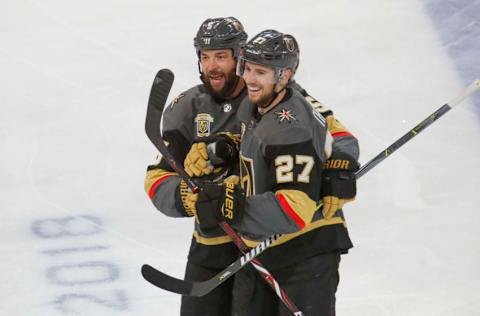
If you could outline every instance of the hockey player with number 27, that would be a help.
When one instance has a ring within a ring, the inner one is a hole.
[[[340,206],[357,195],[354,173],[358,168],[358,147],[356,143],[332,154],[332,142],[327,121],[314,105],[288,84],[292,81],[299,62],[299,50],[295,37],[273,30],[267,30],[260,33],[247,43],[245,50],[240,56],[238,70],[247,84],[248,98],[243,101],[237,113],[242,125],[240,156],[241,185],[230,183],[201,192],[199,199],[206,200],[211,199],[211,207],[217,212],[210,212],[213,221],[224,219],[240,232],[245,242],[251,246],[273,234],[285,234],[274,246],[258,257],[260,261],[268,268],[295,304],[307,315],[335,315],[335,295],[339,280],[338,271],[341,254],[347,252],[352,246]],[[289,311],[283,306],[273,291],[260,280],[258,273],[250,266],[236,273],[233,297],[233,316],[268,316],[289,315]],[[317,201],[324,199],[328,208],[317,212]]]

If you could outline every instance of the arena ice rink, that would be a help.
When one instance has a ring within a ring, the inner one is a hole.
[[[208,17],[236,15],[243,23],[250,36],[270,27],[295,35],[302,51],[297,80],[314,96],[335,110],[336,116],[359,138],[363,164],[457,94],[480,73],[480,1],[419,0],[311,1],[148,1],[118,0],[76,1],[2,0],[0,19],[0,315],[56,316],[61,315],[179,315],[180,296],[153,287],[140,276],[140,266],[146,262],[172,275],[182,277],[193,226],[192,219],[171,220],[155,210],[142,189],[146,166],[154,161],[156,153],[143,131],[148,94],[156,70],[169,67],[177,74],[171,97],[199,82],[192,40],[200,23]],[[337,295],[337,311],[339,316],[465,316],[480,315],[480,214],[479,210],[480,178],[480,93],[471,97],[358,181],[358,200],[344,208],[355,249],[342,258],[340,286]]]

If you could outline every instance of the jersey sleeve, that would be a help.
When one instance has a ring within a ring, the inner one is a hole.
[[[329,132],[333,139],[332,146],[332,153],[343,153],[348,155],[358,161],[360,152],[359,145],[357,138],[344,127],[344,125],[337,120],[332,113],[332,114],[326,117]]]
[[[358,141],[354,135],[350,132],[347,129],[340,121],[336,119],[334,112],[330,108],[307,93],[307,91],[302,88],[296,83],[296,89],[303,95],[307,102],[309,102],[314,109],[324,117],[327,123],[328,131],[332,138],[332,145],[331,147],[332,153],[343,153],[348,155],[357,160],[359,159],[359,146]]]
[[[155,207],[161,212],[170,217],[182,217],[193,216],[192,210],[185,209],[183,202],[188,190],[185,184],[162,156],[159,154],[156,164],[148,166],[144,184],[144,188]],[[185,93],[180,94],[168,105],[164,111],[162,119],[162,137],[174,159],[179,162],[183,162],[191,143],[191,121],[192,91],[190,90]]]

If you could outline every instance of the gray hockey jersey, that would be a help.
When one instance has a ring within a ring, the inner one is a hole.
[[[177,162],[183,162],[193,142],[220,132],[229,132],[239,137],[240,131],[240,124],[235,115],[241,102],[246,97],[246,90],[242,91],[236,98],[229,100],[217,100],[207,93],[203,85],[198,85],[177,96],[164,110],[163,117],[162,137],[167,144],[170,152]],[[179,202],[188,189],[185,184],[171,168],[165,160],[160,158],[157,163],[148,167],[145,183],[145,189],[156,208],[166,215],[172,217],[179,217],[194,216],[194,210],[185,209],[184,205]],[[226,234],[219,227],[203,232],[196,221],[189,257],[197,263],[205,266],[224,267],[236,259],[238,251]]]
[[[331,151],[332,139],[326,119],[318,109],[305,99],[298,91],[288,88],[285,99],[264,115],[258,115],[255,105],[251,104],[248,99],[244,100],[237,115],[242,124],[240,168],[242,185],[247,195],[245,214],[242,221],[235,227],[242,235],[246,243],[251,246],[271,235],[278,233],[285,234],[277,245],[281,244],[293,239],[301,239],[302,235],[313,232],[327,226],[339,225],[342,236],[338,238],[340,243],[334,242],[326,247],[349,249],[351,245],[344,224],[343,214],[340,212],[330,220],[323,218],[322,212],[317,210],[317,203],[321,198],[321,180],[323,165]]]

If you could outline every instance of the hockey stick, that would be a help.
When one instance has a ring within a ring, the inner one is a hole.
[[[460,103],[466,98],[480,89],[480,79],[477,79],[466,88],[456,97],[442,106],[408,132],[372,159],[358,170],[355,174],[357,179],[361,178],[365,174],[401,147],[442,116]]]
[[[168,163],[180,176],[186,183],[189,188],[195,193],[201,189],[177,163],[168,150],[161,136],[160,129],[160,124],[163,111],[170,90],[174,79],[174,75],[169,69],[162,69],[157,74],[153,82],[148,103],[145,127],[146,134]],[[233,241],[238,248],[245,256],[240,259],[247,257],[237,265],[233,264],[225,269],[227,271],[221,275],[222,280],[225,280],[232,275],[229,271],[233,269],[237,271],[249,261],[271,287],[289,310],[296,316],[302,316],[303,314],[288,297],[288,296],[268,270],[256,259],[253,256],[266,249],[271,242],[277,239],[277,236],[272,236],[270,241],[263,243],[266,246],[255,248],[251,251],[241,238],[226,221],[220,221],[218,224]],[[208,282],[203,286],[194,287],[192,283],[188,284],[164,274],[147,265],[142,265],[142,274],[145,279],[151,283],[162,288],[178,293],[187,295],[198,296],[204,295],[208,293],[205,289],[212,289]]]
[[[239,270],[248,262],[253,259],[267,249],[275,241],[279,239],[282,235],[275,235],[268,238],[246,255],[237,260],[216,276],[206,281],[200,282],[193,282],[185,280],[180,280],[167,275],[146,264],[142,268],[142,272],[147,273],[149,282],[161,288],[181,294],[195,296],[201,296],[206,294],[214,289]],[[480,80],[476,80],[455,98],[441,107],[407,133],[381,152],[376,156],[360,168],[356,173],[357,180],[377,165],[439,118],[466,98],[480,89]],[[321,202],[318,207],[323,206]]]
[[[160,152],[162,156],[174,170],[174,171],[178,173],[187,184],[192,191],[192,192],[196,193],[200,190],[197,185],[188,175],[184,170],[183,167],[178,165],[173,157],[168,150],[163,142],[160,129],[160,123],[164,107],[166,102],[174,80],[174,75],[172,71],[168,69],[159,70],[154,79],[151,90],[148,103],[145,125],[145,130],[147,135],[150,140]]]
[[[240,258],[235,261],[214,277],[206,281],[198,282],[178,279],[168,275],[146,264],[142,266],[142,275],[147,281],[156,286],[165,290],[183,295],[198,297],[206,295],[225,281],[232,276],[265,250],[281,236],[279,235],[272,235]]]

